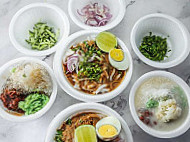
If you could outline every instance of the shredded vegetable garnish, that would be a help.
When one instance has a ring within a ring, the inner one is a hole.
[[[29,30],[29,39],[24,40],[29,44],[31,45],[32,49],[41,50],[49,49],[50,48],[54,46],[57,42],[59,34],[59,30],[55,33],[53,28],[48,26],[46,23],[39,22],[35,24],[33,28],[33,31]]]
[[[106,25],[110,20],[112,17],[112,13],[111,15],[110,10],[106,5],[97,3],[95,3],[91,4],[93,3],[89,4],[84,7],[80,10],[78,8],[77,12],[80,16],[84,17],[85,21],[85,24],[92,26],[98,27]]]

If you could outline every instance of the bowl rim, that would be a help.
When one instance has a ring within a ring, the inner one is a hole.
[[[188,49],[189,41],[188,43],[188,38],[190,38],[190,35],[187,29],[183,23],[177,19],[169,15],[157,13],[153,13],[153,14],[146,15],[142,17],[138,20],[136,22],[133,27],[131,31],[130,39],[131,45],[133,49],[133,50],[138,57],[145,63],[150,66],[157,68],[170,68],[178,65],[184,61],[187,57],[189,55],[190,49],[189,47]],[[148,19],[150,19],[151,18],[163,18],[170,21],[178,26],[178,27],[182,32],[185,43],[184,44],[185,49],[181,55],[179,56],[174,60],[167,62],[161,62],[153,61],[145,57],[139,50],[136,44],[135,39],[138,26],[143,22]]]
[[[9,25],[9,35],[11,42],[16,49],[20,52],[27,55],[34,56],[43,56],[51,54],[57,50],[57,49],[61,44],[61,43],[65,38],[69,36],[70,30],[70,25],[69,20],[67,16],[64,11],[55,5],[48,3],[44,3],[36,2],[38,3],[33,3],[25,6],[21,8],[21,9],[17,11],[15,15],[13,16]],[[16,22],[18,17],[25,12],[30,9],[34,8],[38,8],[39,7],[49,8],[55,11],[59,16],[64,24],[66,28],[65,28],[62,36],[58,42],[54,46],[49,49],[40,51],[36,50],[28,49],[20,44],[16,39],[14,35],[14,28],[15,22]]]
[[[75,114],[82,111],[91,111],[89,110],[99,111],[108,115],[111,115],[117,118],[121,123],[123,129],[127,134],[128,142],[133,142],[133,137],[127,123],[126,122],[116,111],[105,105],[97,103],[76,103],[66,108],[57,114],[54,119],[50,123],[46,132],[45,142],[49,142],[51,139],[51,135],[55,133],[54,128],[56,127],[58,128],[62,123],[64,121],[63,118],[66,119]],[[58,127],[56,126],[59,125]]]
[[[109,100],[119,95],[128,85],[131,79],[133,71],[133,61],[130,53],[128,49],[124,43],[118,38],[117,37],[118,42],[122,49],[126,52],[129,59],[130,64],[129,68],[125,77],[119,86],[115,89],[110,92],[104,94],[98,95],[92,95],[86,94],[81,91],[74,88],[73,87],[68,81],[64,74],[63,75],[62,63],[62,59],[65,52],[68,48],[69,45],[79,37],[81,36],[88,35],[95,35],[102,31],[96,30],[81,30],[83,31],[79,31],[69,36],[62,45],[63,48],[59,48],[56,52],[53,63],[53,69],[55,74],[56,80],[57,78],[58,83],[65,92],[76,99],[86,102],[101,102]]]
[[[100,30],[102,31],[109,30],[117,26],[123,19],[125,15],[126,9],[127,8],[125,8],[127,4],[126,1],[127,0],[121,0],[117,1],[120,2],[120,8],[118,16],[111,22],[109,23],[111,24],[106,24],[105,26],[95,27],[90,26],[85,24],[77,18],[76,18],[72,8],[74,0],[69,0],[68,7],[68,12],[70,17],[74,23],[78,26],[83,29],[90,30],[88,29],[95,30]]]
[[[19,58],[18,58],[11,60],[3,65],[0,69],[0,75],[2,75],[5,70],[15,64],[25,61],[33,63],[37,63],[43,66],[48,72],[50,76],[52,81],[52,85],[53,89],[48,103],[40,110],[34,114],[33,114],[26,116],[27,115],[19,116],[13,115],[7,112],[1,107],[0,108],[0,115],[1,117],[10,121],[17,122],[21,122],[30,121],[38,118],[45,114],[51,107],[53,104],[56,98],[57,92],[57,83],[53,73],[53,71],[47,63],[38,59],[31,57],[21,57]]]
[[[172,73],[165,71],[157,70],[159,71],[153,71],[146,73],[139,78],[134,84],[131,89],[129,97],[129,105],[132,116],[138,126],[147,133],[155,137],[162,138],[174,138],[179,136],[185,133],[190,127],[190,90],[189,86],[185,83],[186,82],[176,75]],[[157,77],[155,76],[160,76],[168,78],[175,82],[182,88],[186,95],[188,101],[188,105],[189,109],[187,117],[184,123],[177,128],[168,132],[166,131],[161,131],[153,129],[149,127],[141,121],[139,120],[135,107],[135,100],[134,102],[135,96],[137,94],[135,94],[138,88],[145,80],[150,78],[153,77]]]

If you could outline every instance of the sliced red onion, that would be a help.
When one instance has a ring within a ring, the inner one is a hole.
[[[82,14],[77,8],[77,13],[81,16],[85,16],[85,14]]]
[[[111,19],[112,18],[112,14],[111,14],[108,12],[105,13],[107,19]]]
[[[77,10],[77,13],[81,16],[85,18],[85,24],[92,26],[103,26],[107,24],[110,20],[112,17],[112,13],[111,15],[110,10],[107,6],[98,4],[99,3],[94,3],[92,4],[93,3],[89,4],[84,7],[80,10]]]
[[[85,22],[85,24],[92,26],[98,26],[98,22],[94,19],[92,18],[88,18]]]
[[[106,24],[109,20],[110,19],[104,18],[106,19],[102,19],[99,23],[98,26],[102,26]]]
[[[79,62],[78,56],[69,56],[67,59],[67,72],[68,70],[71,74],[76,68],[76,72],[78,69],[78,60]]]
[[[103,11],[105,12],[109,12],[110,10],[107,6],[103,5]]]

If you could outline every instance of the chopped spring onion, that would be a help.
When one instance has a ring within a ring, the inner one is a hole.
[[[159,105],[158,101],[151,99],[146,103],[146,107],[149,108],[154,108],[158,106]]]

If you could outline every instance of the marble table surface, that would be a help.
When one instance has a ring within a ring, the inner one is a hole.
[[[134,138],[134,142],[148,142],[152,141],[157,142],[189,142],[190,136],[190,130],[183,135],[179,137],[172,139],[161,139],[155,138],[147,134],[141,129],[137,126],[132,117],[130,113],[128,99],[130,89],[133,84],[139,77],[145,73],[156,69],[149,66],[140,61],[131,48],[129,38],[131,30],[135,22],[141,17],[147,14],[154,13],[163,13],[168,14],[177,18],[183,22],[190,31],[190,0],[133,0],[135,2],[127,7],[126,14],[122,22],[118,26],[111,30],[114,34],[118,36],[122,40],[123,40],[129,49],[132,55],[134,63],[134,71],[132,79],[130,83],[126,89],[117,97],[112,100],[102,103],[117,111],[125,120],[129,126]],[[43,142],[45,137],[48,126],[52,119],[61,111],[72,104],[81,102],[77,100],[68,95],[59,87],[58,90],[57,98],[51,109],[42,117],[36,120],[28,122],[22,123],[14,123],[0,118],[0,142]],[[0,0],[0,63],[0,67],[8,61],[25,55],[18,52],[13,46],[10,41],[8,33],[8,27],[12,17],[15,13],[17,11],[24,6],[36,2],[46,2],[54,4],[58,6],[62,9],[68,14],[67,10],[67,6],[68,0],[4,0]],[[184,62],[177,66],[166,70],[173,73],[175,73],[183,79],[190,85],[190,55]],[[52,67],[52,61],[54,54],[51,55],[46,57],[40,57],[40,59],[45,61]],[[71,34],[80,30],[82,30],[73,23],[70,18],[71,30]],[[130,1],[128,0],[128,4]]]

